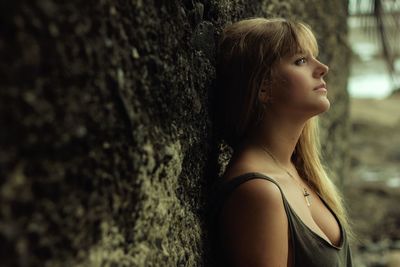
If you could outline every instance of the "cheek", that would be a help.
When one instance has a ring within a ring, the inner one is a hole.
[[[279,78],[276,83],[277,93],[276,95],[281,98],[286,99],[300,98],[303,96],[304,98],[304,89],[302,89],[306,87],[306,85],[303,77],[297,73],[289,73],[291,74],[281,75]]]
[[[302,69],[305,71],[299,72],[295,72],[291,73],[291,75],[287,77],[288,83],[288,88],[291,89],[293,94],[308,94],[313,90],[313,86],[315,82],[312,79],[312,77],[307,69]]]
[[[272,87],[275,88],[274,92],[274,96],[279,96],[287,94],[288,88],[292,86],[293,82],[290,78],[290,77],[291,76],[281,72],[281,73],[276,74],[272,82]]]
[[[291,72],[290,74],[286,76],[286,78],[288,86],[292,88],[304,86],[307,82],[306,78],[306,74],[301,72]]]

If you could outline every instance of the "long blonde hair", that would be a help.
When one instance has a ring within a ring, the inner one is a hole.
[[[260,112],[260,106],[258,98],[258,92],[265,80],[271,82],[274,78],[274,66],[283,57],[287,55],[293,55],[298,52],[306,49],[316,56],[318,52],[318,47],[316,39],[309,26],[303,23],[279,18],[268,19],[262,18],[250,18],[232,24],[224,29],[219,43],[217,59],[217,120],[221,137],[234,149],[244,140],[249,130],[257,124],[257,119]],[[349,225],[341,196],[335,185],[330,179],[321,161],[317,117],[313,117],[307,121],[292,156],[293,161],[302,178],[306,180],[328,204],[346,229],[350,231]]]

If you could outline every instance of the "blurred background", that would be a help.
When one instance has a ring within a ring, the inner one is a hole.
[[[352,50],[351,73],[348,82],[348,89],[351,99],[350,111],[351,117],[351,138],[350,142],[351,164],[350,177],[345,179],[345,196],[347,200],[349,211],[353,221],[356,240],[354,250],[355,266],[400,266],[400,135],[400,59],[399,55],[400,47],[400,1],[394,0],[350,0],[348,21],[349,31],[349,44]]]

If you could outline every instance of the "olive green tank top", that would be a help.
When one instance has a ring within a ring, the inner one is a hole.
[[[252,179],[265,179],[275,184],[279,189],[281,193],[285,210],[288,220],[290,235],[290,241],[293,249],[292,258],[293,267],[349,267],[353,266],[351,253],[347,238],[346,233],[336,215],[330,208],[322,198],[321,199],[324,204],[332,213],[339,224],[341,235],[341,240],[339,246],[332,245],[323,238],[310,229],[299,217],[291,207],[278,183],[273,179],[260,173],[253,172],[241,175],[227,181],[223,181],[217,186],[215,202],[214,217],[217,229],[218,227],[218,220],[221,209],[225,201],[233,190],[243,183]],[[221,256],[222,248],[217,246],[219,253],[218,266],[229,266],[226,256]]]

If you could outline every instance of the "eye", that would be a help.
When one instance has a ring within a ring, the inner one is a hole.
[[[307,63],[307,59],[304,57],[297,59],[295,62],[296,65],[301,65]]]

